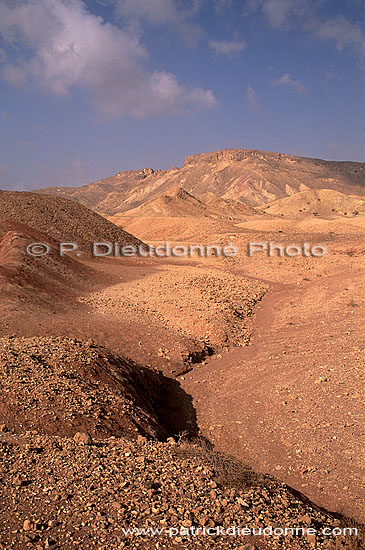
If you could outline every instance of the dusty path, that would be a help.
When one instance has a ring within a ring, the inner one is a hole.
[[[212,358],[204,365],[185,375],[182,385],[186,392],[192,395],[200,429],[218,448],[241,458],[255,469],[271,473],[305,494],[317,503],[330,509],[364,519],[363,423],[364,408],[360,398],[364,388],[363,375],[365,336],[362,331],[365,298],[364,271],[353,269],[326,278],[305,282],[300,285],[275,284],[272,290],[256,308],[255,330],[250,347],[236,349],[220,358]]]

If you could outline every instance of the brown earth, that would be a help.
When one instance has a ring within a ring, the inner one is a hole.
[[[137,441],[124,438],[111,438],[92,444],[83,444],[83,437],[72,439],[39,435],[33,432],[18,436],[0,432],[1,484],[3,489],[0,494],[0,548],[22,550],[26,548],[63,550],[96,548],[105,550],[127,548],[150,550],[158,548],[169,549],[256,549],[309,550],[313,548],[335,550],[354,548],[351,536],[328,537],[321,534],[323,527],[331,530],[350,523],[316,507],[303,497],[275,479],[258,475],[238,462],[198,444],[148,441],[140,436]],[[306,529],[310,526],[319,532],[315,535],[296,537],[231,535],[209,536],[186,536],[187,530],[193,526],[197,529],[236,526],[263,529],[267,525]],[[163,529],[161,535],[141,534],[127,534],[129,529]],[[168,533],[169,528],[178,529],[171,538]]]
[[[255,303],[260,300],[266,290],[265,286],[219,270],[210,268],[193,261],[186,265],[185,261],[163,262],[153,258],[144,260],[124,259],[105,260],[101,258],[81,264],[91,278],[85,278],[83,288],[65,289],[62,301],[51,300],[50,308],[36,306],[36,300],[32,300],[33,290],[26,299],[13,293],[13,304],[3,308],[3,323],[0,327],[0,335],[13,334],[17,336],[68,336],[93,339],[140,363],[163,369],[164,373],[177,374],[190,369],[192,364],[202,361],[212,353],[236,344],[242,345],[249,340],[252,327],[251,317]],[[27,311],[29,318],[25,319],[19,315],[18,299]],[[44,258],[29,260],[37,266],[39,261],[48,261]]]
[[[195,243],[200,243],[202,239],[206,240],[208,235],[213,235],[219,233],[226,235],[232,230],[232,223],[227,220],[220,220],[209,218],[202,219],[198,217],[180,217],[176,216],[172,217],[159,217],[155,216],[149,217],[130,217],[121,215],[110,218],[114,223],[119,224],[126,230],[132,232],[141,239],[147,241],[153,246],[157,240],[162,242],[171,241],[195,241]]]
[[[77,296],[89,280],[95,282],[98,278],[97,272],[76,259],[65,255],[61,258],[58,252],[58,243],[48,235],[21,223],[6,221],[1,221],[0,226],[0,287],[3,301],[21,302],[22,306],[26,309],[33,304],[37,304],[43,307],[52,307],[55,303],[64,304],[66,295],[70,299]],[[26,248],[30,243],[47,243],[50,248],[49,254],[35,258],[26,253]]]
[[[30,430],[41,433],[71,437],[77,432],[86,432],[97,439],[113,436],[136,437],[138,433],[157,439],[167,438],[167,431],[160,425],[157,410],[162,399],[163,383],[153,372],[134,363],[127,358],[118,356],[91,343],[65,338],[13,338],[0,338],[0,382],[2,393],[6,395],[6,400],[0,404],[0,412],[1,420],[12,433],[23,433]]]
[[[23,223],[34,229],[44,232],[52,239],[58,242],[67,242],[78,243],[81,249],[90,249],[90,244],[94,242],[118,242],[122,245],[139,245],[140,241],[89,209],[73,201],[60,197],[52,197],[35,193],[25,192],[0,191],[0,201],[1,223],[6,220]]]
[[[92,208],[112,215],[148,198],[148,216],[130,217],[139,237],[154,245],[165,240],[190,244],[236,244],[240,253],[234,258],[98,258],[91,260],[88,256],[24,258],[24,245],[35,229],[1,225],[0,266],[3,276],[0,335],[0,361],[3,425],[0,432],[3,548],[71,548],[225,548],[229,549],[300,548],[354,549],[363,547],[362,537],[306,538],[271,537],[243,539],[219,536],[188,539],[124,537],[121,527],[220,525],[307,525],[318,527],[350,524],[341,514],[364,521],[364,464],[362,445],[365,413],[362,400],[365,343],[363,335],[365,228],[362,212],[348,219],[340,209],[363,199],[333,194],[330,187],[360,195],[360,163],[335,163],[250,151],[228,151],[189,158],[183,168],[164,173],[149,171],[122,173],[115,180],[80,189],[84,201],[97,199]],[[328,249],[323,258],[246,253],[249,242],[271,243],[285,246],[307,242]],[[276,204],[279,216],[251,212],[249,207],[236,202],[244,196],[251,205],[285,196],[299,193]],[[319,216],[296,215],[304,200],[321,202]],[[241,178],[244,164],[248,172],[267,176],[263,182]],[[47,297],[44,304],[37,301],[44,280]],[[50,310],[54,278],[60,283]],[[211,175],[215,175],[218,193],[213,197]],[[156,205],[166,207],[168,216],[159,215]],[[307,183],[293,183],[298,173]],[[133,439],[139,432],[152,440]],[[60,275],[69,275],[69,289]],[[105,431],[98,433],[99,419]],[[324,189],[304,190],[312,185]]]
[[[217,448],[241,458],[248,464],[262,471],[271,473],[307,495],[317,503],[362,518],[364,509],[364,454],[363,450],[364,430],[364,410],[361,398],[364,386],[364,336],[361,330],[365,297],[362,290],[364,281],[363,271],[345,269],[339,274],[333,272],[330,276],[311,279],[299,282],[274,283],[272,291],[257,308],[254,334],[250,346],[220,359],[214,359],[200,369],[188,374],[183,385],[185,391],[193,396],[193,404],[197,411],[197,421],[205,436],[214,442]]]

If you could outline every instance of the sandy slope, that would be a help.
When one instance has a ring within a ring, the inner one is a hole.
[[[110,219],[116,224],[120,225],[127,231],[131,232],[139,238],[149,243],[153,241],[194,241],[198,243],[203,239],[210,239],[209,235],[220,233],[225,234],[235,229],[231,222],[224,220],[220,220],[208,218],[192,217],[185,216],[181,217],[176,216],[172,217],[142,217],[132,218],[128,216],[115,216]]]
[[[247,221],[236,224],[236,228],[259,231],[276,232],[280,231],[286,233],[314,233],[327,235],[332,233],[335,235],[355,234],[360,235],[364,233],[365,227],[365,217],[361,216],[348,219],[333,219],[331,220],[315,218],[311,218],[297,221],[292,219],[276,219],[274,218],[269,220],[257,219]]]
[[[361,196],[349,195],[330,189],[309,189],[278,200],[257,209],[260,211],[264,211],[276,216],[282,216],[292,218],[302,218],[308,216],[318,216],[321,218],[335,218],[347,216],[351,218],[356,216],[365,214],[365,199]]]
[[[4,221],[0,223],[0,288],[3,304],[8,303],[8,310],[18,307],[25,312],[35,306],[45,309],[47,313],[57,305],[62,306],[75,299],[83,287],[98,282],[98,272],[82,263],[78,259],[66,256],[60,257],[58,250],[58,243],[48,235],[21,223]],[[36,258],[29,256],[25,250],[30,243],[48,243],[50,253],[42,257]]]

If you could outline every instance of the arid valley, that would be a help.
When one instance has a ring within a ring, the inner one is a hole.
[[[51,187],[35,192],[0,191],[0,290],[1,294],[0,357],[0,548],[119,549],[205,548],[228,549],[361,549],[365,542],[360,528],[364,521],[364,449],[365,163],[329,162],[274,153],[232,149],[187,158],[183,166],[166,171],[131,170],[80,188]],[[91,244],[97,242],[134,246],[202,246],[233,247],[236,254],[220,255],[213,248],[208,255],[116,255],[91,256]],[[307,527],[315,530],[305,535],[192,536],[177,529],[220,527]],[[60,255],[59,243],[77,243],[76,250]],[[47,244],[47,253],[32,253],[34,242]],[[303,243],[321,250],[321,254],[302,253]],[[153,537],[150,528],[163,530]],[[138,534],[127,529],[148,529]]]

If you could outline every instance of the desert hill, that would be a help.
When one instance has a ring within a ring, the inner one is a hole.
[[[0,191],[0,212],[2,221],[7,219],[25,224],[34,229],[42,231],[50,238],[60,242],[75,242],[79,244],[80,248],[89,249],[90,243],[98,241],[104,241],[118,242],[122,245],[133,244],[140,244],[140,241],[101,216],[74,201],[61,197],[53,197],[36,193],[22,192]]]
[[[344,194],[330,189],[310,189],[282,199],[270,203],[264,207],[259,208],[260,211],[266,212],[272,215],[293,218],[301,218],[305,216],[317,216],[321,218],[336,218],[346,216],[350,218],[361,215],[365,215],[365,197]]]
[[[149,169],[121,172],[113,176],[82,187],[45,188],[39,192],[71,198],[98,212],[111,216],[123,211],[131,210],[159,196],[168,194],[169,189],[179,186],[196,197],[211,193],[224,199],[240,201],[252,206],[261,206],[301,191],[318,188],[335,190],[350,194],[365,196],[365,164],[353,162],[335,162],[246,149],[229,149],[221,151],[186,157],[184,165],[180,168],[175,167],[166,171],[156,171]]]
[[[201,197],[197,197],[186,191],[181,186],[170,190],[166,193],[133,209],[120,213],[120,216],[137,217],[157,216],[178,217],[208,217],[216,219],[232,219],[232,215],[240,219],[244,216],[256,214],[254,209],[238,201],[222,199],[213,193],[205,193]],[[118,215],[110,218],[112,220],[117,219]]]
[[[255,209],[242,202],[235,200],[224,199],[210,192],[208,192],[201,195],[201,199],[209,206],[211,210],[216,211],[219,215],[223,216],[223,215],[227,216],[231,219],[237,218],[239,219],[246,216],[251,216],[256,214]]]
[[[166,193],[159,196],[133,209],[121,213],[120,216],[139,217],[153,216],[188,217],[192,216],[197,217],[208,217],[211,213],[206,204],[179,186],[178,188],[173,188]]]
[[[152,216],[189,217],[208,217],[222,219],[236,217],[241,218],[246,215],[255,215],[256,211],[251,207],[238,201],[222,199],[213,193],[205,193],[199,197],[193,195],[181,187],[174,187],[167,192],[133,209],[120,213],[121,216],[138,217]]]
[[[121,226],[144,241],[157,241],[161,239],[174,239],[183,237],[188,239],[197,238],[202,234],[202,229],[205,234],[223,233],[231,230],[231,221],[245,222],[247,218],[258,214],[253,208],[238,201],[223,199],[211,193],[205,193],[199,198],[186,191],[181,187],[173,187],[163,194],[133,209],[121,212],[113,216],[104,215],[112,222]]]
[[[60,257],[57,242],[48,235],[26,225],[8,220],[0,221],[0,289],[3,307],[8,300],[14,308],[17,304],[23,311],[29,306],[37,304],[44,308],[54,308],[56,304],[69,302],[76,297],[83,287],[91,281],[96,282],[100,279],[99,274],[90,267],[73,258],[66,256]],[[50,248],[50,253],[38,258],[31,257],[26,252],[27,245],[36,242],[47,243]]]

